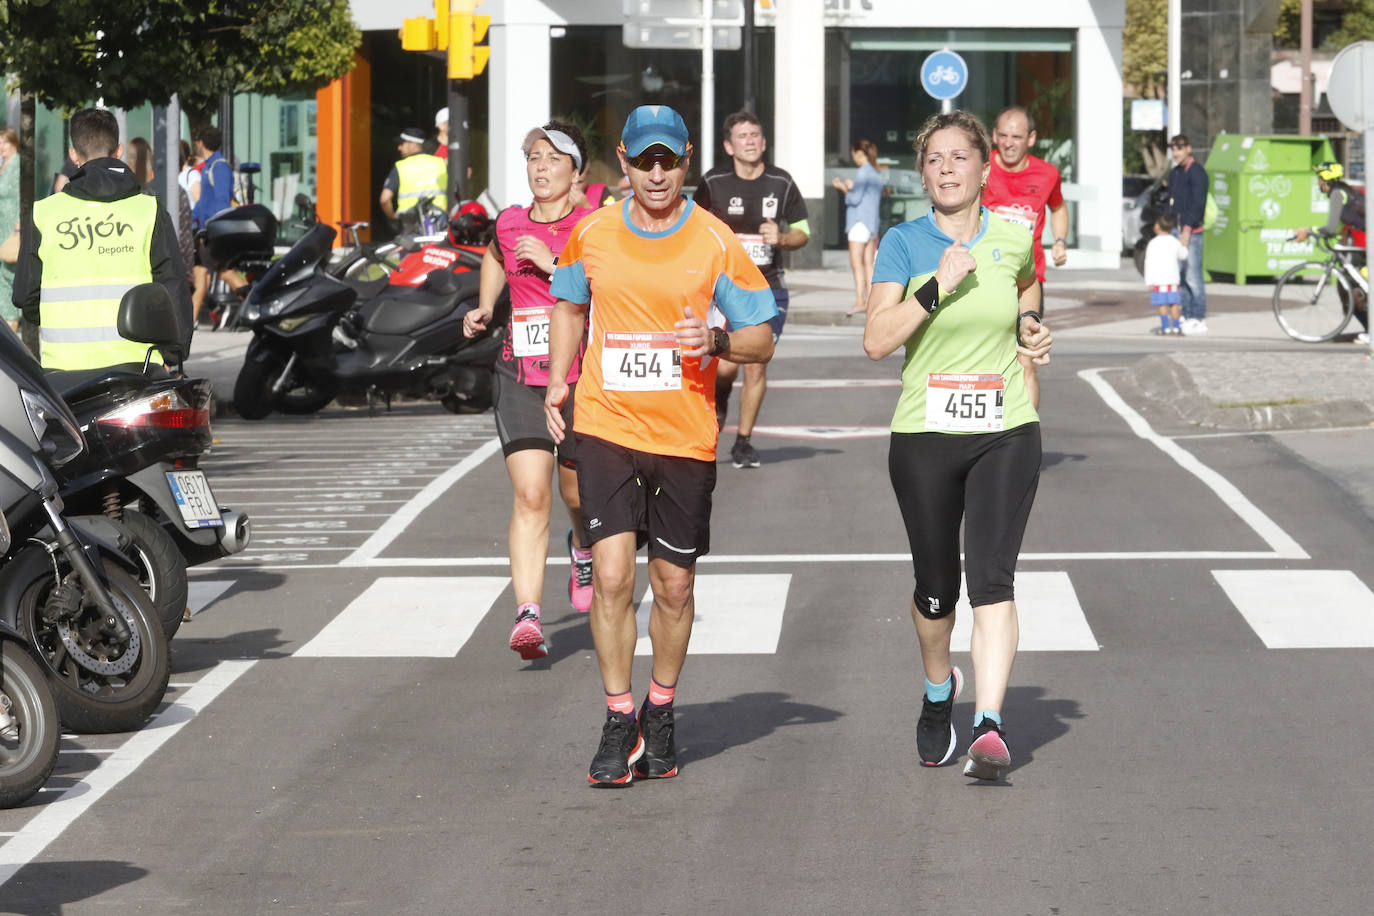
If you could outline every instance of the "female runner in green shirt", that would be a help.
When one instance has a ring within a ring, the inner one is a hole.
[[[905,345],[902,391],[892,424],[889,471],[911,545],[916,580],[912,608],[926,679],[926,695],[917,728],[917,750],[923,765],[940,766],[953,756],[957,742],[950,715],[964,676],[950,661],[950,643],[960,583],[960,523],[964,525],[965,574],[974,615],[971,650],[976,684],[976,710],[966,775],[993,780],[1011,763],[1000,716],[1019,636],[1013,584],[1016,561],[1037,484],[1041,454],[1038,415],[1020,361],[1048,364],[1052,336],[1040,320],[1040,289],[1035,277],[1029,233],[980,207],[981,192],[989,171],[990,140],[980,120],[965,111],[934,115],[924,123],[915,144],[916,160],[933,209],[925,216],[893,228],[884,237],[877,256],[864,333],[865,352],[876,361]]]

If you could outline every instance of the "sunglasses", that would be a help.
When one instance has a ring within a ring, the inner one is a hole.
[[[686,157],[680,156],[664,147],[658,145],[636,156],[627,156],[627,162],[637,170],[646,172],[652,171],[655,165],[661,165],[664,171],[670,171],[676,168]]]

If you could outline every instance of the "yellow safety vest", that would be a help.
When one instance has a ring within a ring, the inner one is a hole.
[[[396,164],[399,182],[396,211],[400,213],[414,208],[422,197],[431,197],[437,205],[446,210],[447,163],[441,157],[420,153],[399,160]]]
[[[159,202],[150,195],[138,194],[116,201],[85,200],[60,192],[33,204],[33,222],[42,235],[38,253],[43,265],[40,310],[41,364],[49,369],[88,369],[144,360],[148,346],[121,337],[117,330],[118,309],[123,294],[134,285],[152,281],[150,250]]]

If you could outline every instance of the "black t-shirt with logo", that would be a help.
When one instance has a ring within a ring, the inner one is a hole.
[[[756,179],[742,179],[735,173],[732,159],[716,166],[704,175],[694,194],[694,201],[722,220],[734,232],[772,287],[782,288],[782,250],[763,242],[759,231],[767,218],[778,223],[780,233],[808,218],[804,200],[789,173],[772,165],[766,165],[762,174]]]

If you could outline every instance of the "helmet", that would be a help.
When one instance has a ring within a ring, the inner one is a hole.
[[[1316,175],[1321,181],[1330,182],[1338,180],[1342,178],[1344,174],[1343,166],[1339,163],[1329,161],[1318,164],[1315,168]]]
[[[450,242],[455,245],[479,246],[488,243],[487,234],[490,224],[490,218],[484,206],[476,201],[468,201],[459,205],[450,217],[448,233]]]

